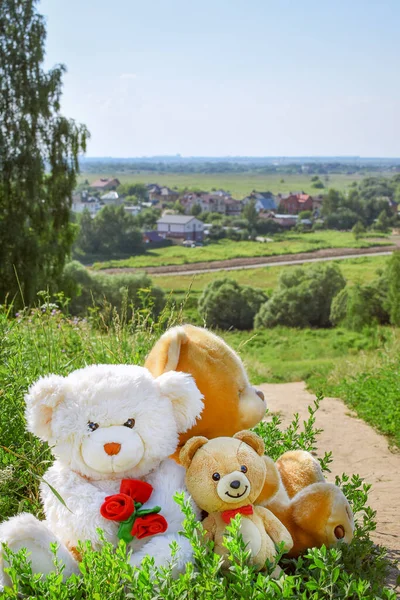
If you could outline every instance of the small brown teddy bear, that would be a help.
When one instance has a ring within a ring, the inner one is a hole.
[[[272,561],[277,554],[275,544],[284,542],[286,551],[290,551],[293,541],[288,531],[282,524],[267,508],[253,505],[266,481],[270,481],[270,490],[271,498],[279,489],[279,475],[273,461],[264,455],[264,444],[261,438],[249,431],[241,431],[231,438],[225,437],[210,439],[199,436],[191,438],[180,451],[180,461],[186,468],[186,486],[194,501],[200,509],[209,513],[203,522],[208,538],[215,542],[214,551],[224,557],[224,567],[228,566],[227,556],[228,552],[223,543],[226,528],[232,518],[238,513],[242,515],[240,532],[247,547],[251,552],[250,563],[259,570],[264,569],[267,560]]]

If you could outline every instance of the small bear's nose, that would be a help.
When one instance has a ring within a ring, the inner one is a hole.
[[[240,481],[236,480],[235,480],[230,483],[230,487],[234,489],[238,489],[239,488],[241,484]]]
[[[256,394],[259,396],[262,401],[266,400],[265,399],[264,393],[260,390],[256,390]]]
[[[120,452],[121,446],[121,444],[117,443],[107,443],[104,445],[104,449],[107,454],[111,456],[116,455]]]

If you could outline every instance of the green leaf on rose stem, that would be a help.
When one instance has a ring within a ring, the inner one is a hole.
[[[136,516],[134,512],[128,519],[120,523],[117,536],[121,540],[125,541],[127,544],[131,542],[134,536],[132,536],[131,532]]]
[[[137,511],[136,515],[139,517],[150,514],[156,514],[160,512],[162,507],[156,506],[151,509],[146,509]]]

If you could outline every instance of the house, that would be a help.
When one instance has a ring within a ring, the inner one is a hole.
[[[193,206],[200,206],[202,213],[213,212],[234,216],[235,215],[240,215],[242,208],[241,202],[233,198],[228,194],[221,194],[222,190],[216,193],[192,192],[186,193],[180,200],[180,202],[184,208],[186,214],[190,214],[192,210]]]
[[[245,205],[249,204],[249,203],[254,201],[257,212],[264,211],[276,210],[277,206],[276,197],[270,192],[257,192],[255,189],[251,194],[242,200],[242,204]]]
[[[136,216],[141,212],[142,208],[142,207],[138,205],[135,205],[131,206],[124,206],[124,210],[129,214],[133,216]]]
[[[297,193],[281,194],[278,195],[279,205],[279,210],[283,211],[289,214],[297,214],[302,211],[313,210],[313,198],[309,195],[302,192],[295,192]]]
[[[297,223],[298,219],[297,215],[287,214],[274,214],[272,218],[276,223],[283,227],[287,228],[294,227]]]
[[[101,178],[93,182],[90,187],[93,189],[96,189],[104,191],[110,190],[114,190],[120,185],[120,181],[116,178]]]
[[[101,202],[106,205],[119,205],[121,202],[118,193],[115,191],[110,191],[100,197]]]
[[[318,217],[321,215],[324,197],[321,195],[317,196],[312,197],[312,211],[314,215]]]
[[[204,223],[195,217],[194,216],[174,215],[166,215],[157,220],[157,231],[161,237],[168,238],[174,238],[197,241],[202,241],[204,234]]]
[[[166,186],[160,186],[156,184],[151,184],[147,186],[148,194],[150,202],[154,203],[161,202],[175,202],[179,198],[179,194],[175,191]]]
[[[149,244],[160,244],[164,242],[164,237],[161,237],[157,231],[152,230],[150,231],[143,232],[143,239],[144,243]]]
[[[231,197],[226,197],[225,200],[225,214],[228,216],[240,216],[242,212],[243,208],[242,202]]]
[[[71,211],[77,213],[81,213],[87,210],[91,215],[93,217],[101,210],[102,206],[97,198],[88,196],[88,195],[75,194],[72,196],[72,200]]]

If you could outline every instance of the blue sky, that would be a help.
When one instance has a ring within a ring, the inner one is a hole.
[[[251,155],[256,156],[345,155],[400,157],[400,79],[398,75],[400,52],[400,0],[192,0],[41,0],[38,10],[47,17],[48,32],[46,67],[63,62],[69,70],[64,80],[63,112],[88,126],[92,136],[88,149],[88,156],[145,156],[180,153],[185,156]]]

